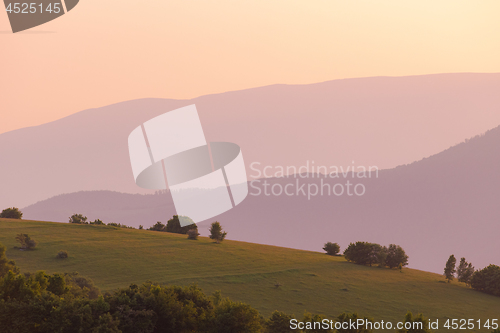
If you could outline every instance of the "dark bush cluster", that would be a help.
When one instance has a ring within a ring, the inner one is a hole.
[[[476,290],[489,294],[497,296],[500,296],[500,267],[495,265],[489,265],[489,266],[481,270],[476,271],[472,276],[470,283],[471,287]]]
[[[149,228],[149,230],[166,232],[182,234],[187,234],[189,230],[198,230],[196,224],[189,217],[183,216],[174,215],[172,219],[168,220],[166,225],[158,221],[156,224]],[[181,221],[184,226],[181,226]]]
[[[0,218],[18,219],[22,219],[23,214],[18,208],[14,207],[10,208],[8,208],[3,210],[0,214]]]
[[[403,249],[399,246],[394,244],[390,244],[389,247],[378,245],[380,244],[365,242],[358,242],[354,243],[351,243],[344,252],[345,259],[351,262],[362,265],[367,265],[371,266],[376,264],[381,267],[385,267],[394,268],[398,267],[400,268],[408,265],[408,257]]]

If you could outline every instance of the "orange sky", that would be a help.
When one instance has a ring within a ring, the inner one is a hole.
[[[311,83],[341,78],[385,75],[394,76],[437,73],[466,72],[500,72],[500,1],[494,0],[226,0],[219,1],[193,0],[146,1],[82,0],[76,8],[61,18],[26,32],[11,35],[6,12],[0,11],[0,133],[57,119],[84,109],[142,97],[184,98],[277,83]]]

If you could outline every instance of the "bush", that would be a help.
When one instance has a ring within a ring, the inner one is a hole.
[[[81,214],[73,214],[69,219],[69,223],[82,224],[88,224],[86,215],[85,217]]]
[[[68,258],[68,254],[67,251],[62,250],[60,251],[59,251],[56,257],[57,258],[61,259],[65,259]]]
[[[197,240],[199,235],[200,235],[197,230],[198,229],[192,229],[187,232],[188,238],[189,239],[193,240]]]
[[[149,230],[156,231],[164,231],[165,227],[164,223],[163,225],[159,220],[156,224],[149,228]]]
[[[10,208],[8,208],[3,210],[0,214],[0,218],[18,219],[22,219],[23,214],[18,208],[14,207]]]
[[[340,246],[336,243],[327,242],[324,246],[323,249],[329,255],[330,255],[334,256],[338,254],[340,250]]]
[[[97,219],[93,222],[90,222],[91,225],[105,225],[105,223],[99,219]]]
[[[24,249],[31,250],[35,248],[37,246],[37,242],[33,239],[27,234],[21,234],[23,233],[16,235],[16,241],[20,243],[21,247],[19,248]]]
[[[489,265],[489,266],[481,270],[475,272],[473,275],[470,283],[472,288],[479,291],[496,296],[500,296],[500,267],[495,265]]]
[[[218,244],[224,240],[227,234],[227,232],[223,232],[222,228],[219,222],[216,221],[211,224],[210,231],[210,238],[216,241],[217,245]]]

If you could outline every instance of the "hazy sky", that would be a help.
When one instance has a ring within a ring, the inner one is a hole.
[[[183,98],[278,83],[301,84],[344,78],[386,75],[395,76],[436,73],[467,72],[500,72],[500,0],[284,0],[158,0],[152,1],[82,0],[76,8],[61,18],[23,33],[11,34],[6,12],[0,10],[0,133],[22,127],[45,123],[85,109],[127,100],[146,97]]]

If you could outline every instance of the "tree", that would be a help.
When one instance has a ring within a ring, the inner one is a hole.
[[[168,221],[164,231],[173,233],[186,234],[187,234],[188,231],[193,229],[197,230],[197,226],[189,217],[183,216],[174,215],[173,218]],[[182,228],[181,223],[181,221],[184,226]]]
[[[99,219],[96,219],[96,220],[92,222],[91,220],[90,224],[93,225],[105,225],[105,223]],[[86,217],[85,218],[86,220]]]
[[[448,260],[445,267],[444,272],[444,274],[449,284],[453,279],[456,271],[455,267],[456,265],[456,259],[454,255],[451,255]]]
[[[33,239],[27,234],[19,233],[21,234],[17,234],[15,238],[17,242],[19,242],[21,246],[21,249],[26,249],[31,250],[35,248],[37,244],[35,240]]]
[[[3,210],[0,214],[0,218],[18,219],[22,219],[23,214],[18,208],[14,207],[10,208],[8,208]]]
[[[330,255],[334,256],[338,254],[340,250],[340,247],[338,243],[334,243],[328,242],[324,245],[323,250],[329,255]]]
[[[345,322],[349,323],[356,322],[361,319],[363,319],[365,323],[374,321],[373,319],[366,317],[362,317],[355,313],[352,314],[343,312],[345,313],[340,314],[336,319],[336,322],[344,323]],[[340,326],[343,327],[335,331],[341,333],[368,333],[372,332],[372,330],[367,328],[367,327],[366,323],[364,325],[360,327],[352,328],[351,325],[347,325],[347,328],[344,328],[344,324]]]
[[[380,263],[380,260],[384,258],[383,256],[386,248],[378,244],[365,242],[357,242],[355,243],[351,243],[348,247],[344,252],[345,259],[351,262],[362,265],[368,265],[372,266],[373,264]]]
[[[463,282],[467,284],[465,285],[470,285],[471,280],[472,276],[473,275],[475,270],[471,263],[467,263],[466,259],[463,256],[460,261],[460,263],[457,269],[457,278],[459,282]]]
[[[273,333],[285,333],[290,332],[290,321],[295,318],[295,316],[286,314],[286,313],[275,310],[271,315],[271,317],[265,322],[266,332]]]
[[[166,226],[159,221],[157,221],[157,223],[151,227],[150,226],[149,230],[156,231],[164,231],[165,227]]]
[[[418,314],[417,316],[413,316],[412,312],[408,312],[405,316],[404,323],[403,327],[411,327],[407,329],[408,328],[398,329],[397,332],[400,333],[431,333],[431,331],[428,327],[428,320],[422,315],[424,314]],[[408,323],[411,323],[407,326],[404,326]]]
[[[471,287],[476,290],[489,294],[497,296],[500,296],[500,267],[495,265],[490,265],[485,268],[474,273],[471,279]]]
[[[88,224],[86,215],[85,217],[81,214],[73,214],[69,219],[69,223],[82,224]]]
[[[390,244],[388,249],[387,250],[387,256],[385,261],[385,265],[392,269],[393,268],[399,267],[401,264],[401,267],[408,265],[408,257],[405,252],[399,245],[391,244]]]
[[[0,242],[0,277],[2,277],[8,273],[10,271],[14,272],[15,274],[19,273],[19,270],[15,264],[15,261],[11,260],[9,260],[6,256],[6,248]]]
[[[210,234],[210,238],[216,241],[217,245],[218,244],[224,240],[227,234],[227,232],[223,232],[222,228],[219,222],[218,223],[217,221],[212,223],[210,229],[209,228]]]

